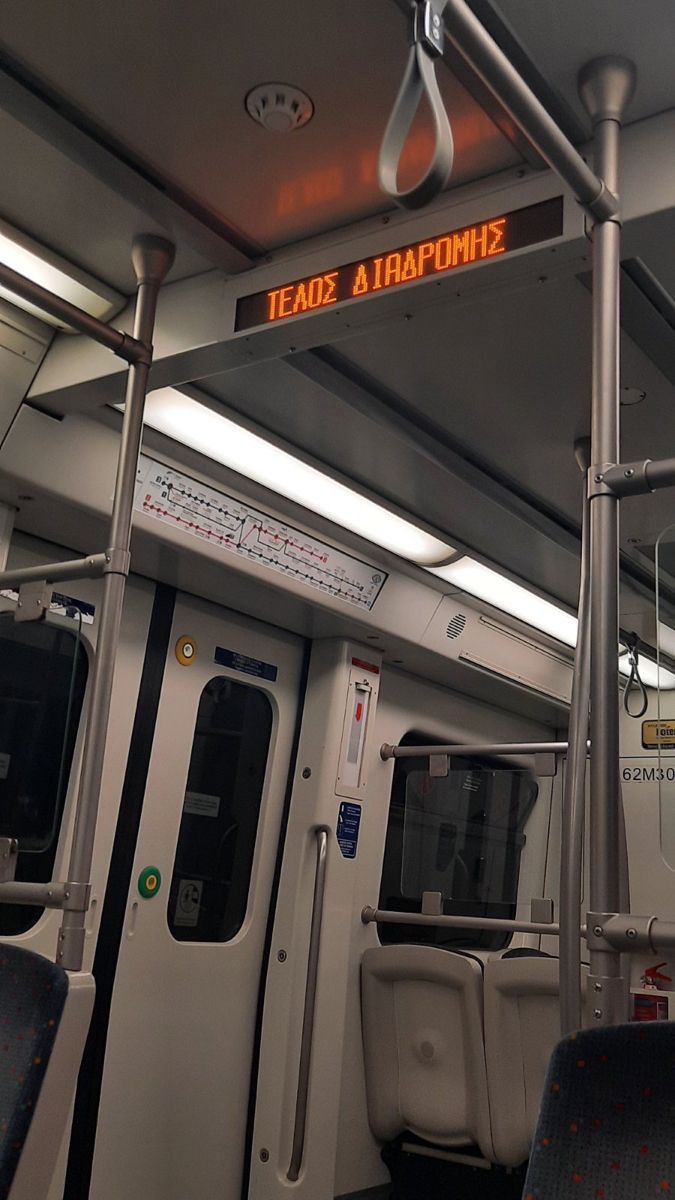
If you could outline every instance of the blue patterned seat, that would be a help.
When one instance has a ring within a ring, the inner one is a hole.
[[[69,988],[68,976],[63,969],[45,958],[15,945],[0,945],[0,1198],[8,1197],[25,1140],[28,1133],[58,1030]]]
[[[629,1024],[581,1032],[558,1043],[551,1059],[523,1195],[524,1200],[647,1200],[675,1193],[675,1021]]]

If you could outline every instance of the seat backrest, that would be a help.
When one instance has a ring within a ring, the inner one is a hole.
[[[87,985],[72,989],[72,980],[62,968],[44,957],[12,944],[2,944],[0,948],[0,1195],[16,1200],[42,1200],[46,1196],[68,1116],[93,1002],[94,987],[92,976],[79,977]],[[74,1053],[78,1056],[74,1069],[69,1070]]]
[[[486,963],[484,979],[484,1011],[486,1060],[493,1146],[496,1161],[506,1166],[516,1166],[527,1160],[537,1118],[550,1056],[560,1037],[559,960],[542,954],[492,959]]]
[[[408,1130],[429,1141],[443,1145],[477,1144],[486,1158],[492,1158],[482,1023],[482,973],[479,961],[435,947],[412,945],[393,945],[368,949],[362,960],[362,1020],[369,1122],[374,1135],[385,1142]]]
[[[565,1200],[585,1196],[638,1200],[675,1193],[675,1139],[673,1135],[673,1113],[675,1109],[675,1022],[661,1022],[631,1024],[583,1031],[558,1043],[551,1060],[523,1195],[526,1200]]]

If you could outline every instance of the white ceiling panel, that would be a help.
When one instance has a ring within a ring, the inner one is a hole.
[[[508,21],[517,37],[550,85],[558,91],[588,128],[588,119],[577,95],[577,74],[584,63],[596,57],[612,54],[627,56],[635,62],[638,73],[636,93],[627,114],[629,122],[675,107],[675,72],[673,68],[673,45],[675,41],[675,5],[672,0],[531,0],[493,0],[493,5]]]
[[[591,370],[591,296],[576,278],[543,280],[539,287],[527,287],[509,294],[484,295],[472,303],[442,304],[425,309],[423,314],[339,345],[342,353],[366,375],[404,402],[412,415],[420,414],[439,429],[452,445],[502,478],[510,479],[540,504],[578,522],[580,518],[580,485],[573,452],[576,439],[589,434]],[[660,456],[664,446],[675,443],[675,387],[624,332],[621,346],[622,384],[646,393],[642,403],[622,409],[622,458],[627,461]],[[672,495],[664,492],[623,505],[623,540],[641,536],[649,529],[659,528],[672,519]]]
[[[132,240],[136,234],[147,232],[165,234],[165,230],[48,143],[0,110],[0,155],[4,164],[0,194],[0,216],[45,246],[125,294],[133,293],[135,282],[130,256]],[[196,253],[179,243],[170,279],[177,279],[206,271],[212,265]]]
[[[0,10],[0,42],[7,53],[163,177],[175,183],[260,248],[270,249],[388,208],[376,180],[376,161],[382,134],[401,79],[407,51],[406,20],[391,0],[299,0],[290,5],[272,0],[254,5],[247,0],[191,0],[190,4],[167,0],[120,0],[114,5],[72,0],[65,4],[47,0],[3,0]],[[519,154],[445,67],[439,66],[442,89],[452,118],[457,152],[452,186],[494,173],[519,161]],[[253,122],[244,109],[244,97],[253,86],[270,81],[286,82],[304,89],[315,102],[315,116],[308,125],[287,135],[272,134]],[[421,174],[433,146],[425,112],[412,131],[405,183]]]

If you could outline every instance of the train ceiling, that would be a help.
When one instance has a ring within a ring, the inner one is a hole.
[[[375,168],[380,139],[402,72],[406,51],[405,0],[310,0],[252,5],[249,0],[119,1],[114,7],[80,0],[2,0],[0,21],[0,148],[7,165],[0,194],[0,216],[121,291],[132,291],[127,249],[135,231],[167,228],[179,246],[173,279],[217,269],[234,275],[309,238],[331,237],[362,220],[388,222],[392,208],[378,190]],[[476,502],[475,491],[429,494],[416,457],[400,445],[387,471],[387,441],[377,435],[380,416],[419,427],[469,464],[478,490],[513,489],[532,522],[530,581],[570,601],[574,588],[568,561],[579,517],[579,479],[572,452],[575,438],[586,433],[590,371],[590,297],[582,266],[577,272],[528,282],[511,293],[486,291],[471,302],[447,297],[406,321],[396,319],[327,348],[332,374],[319,378],[284,359],[216,375],[202,382],[209,392],[321,460],[377,488],[452,536],[459,524],[473,529],[473,549],[495,562],[509,561],[511,547],[497,510],[477,509],[478,522],[460,521],[460,512]],[[499,0],[471,0],[471,6],[513,56],[530,55],[529,81],[578,144],[589,134],[576,94],[576,72],[587,59],[601,53],[626,53],[637,62],[639,82],[629,121],[640,121],[675,107],[675,81],[670,58],[675,19],[671,0],[643,0],[637,20],[634,0]],[[625,395],[623,452],[626,457],[656,456],[674,433],[675,331],[654,308],[646,324],[635,318],[634,286],[626,279],[627,313],[622,348]],[[541,171],[543,165],[451,52],[439,74],[458,146],[450,189]],[[249,89],[272,79],[293,84],[310,95],[316,110],[308,125],[287,135],[273,134],[253,122],[243,104]],[[675,292],[675,180],[672,204],[643,222],[638,241],[642,261],[672,297]],[[637,564],[670,514],[671,500],[665,495],[624,505],[623,550]],[[410,179],[424,160],[431,138],[424,113],[414,128],[406,170]],[[354,417],[353,381],[360,390],[362,412]],[[672,152],[656,168],[673,171]],[[363,414],[372,396],[372,420]]]

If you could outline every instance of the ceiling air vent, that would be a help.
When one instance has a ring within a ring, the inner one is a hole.
[[[446,633],[447,638],[452,640],[458,638],[465,628],[467,619],[464,613],[456,613],[447,624]]]

